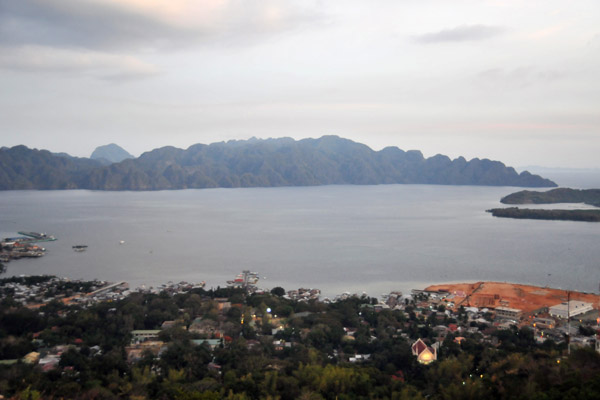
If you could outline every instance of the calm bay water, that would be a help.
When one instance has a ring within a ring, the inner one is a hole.
[[[520,189],[505,187],[441,186],[430,185],[381,185],[195,190],[144,192],[44,191],[0,191],[0,236],[10,236],[21,230],[45,232],[57,236],[58,241],[44,244],[48,253],[41,259],[11,261],[6,275],[35,274],[52,274],[78,279],[126,280],[134,287],[144,284],[148,286],[174,281],[207,281],[207,287],[222,286],[245,268],[260,272],[260,287],[318,287],[326,295],[365,291],[374,297],[392,290],[407,290],[433,283],[457,281],[498,280],[597,292],[600,280],[600,224],[575,222],[518,220],[493,218],[485,209],[501,206],[499,198]],[[71,245],[88,244],[87,252],[75,253]]]

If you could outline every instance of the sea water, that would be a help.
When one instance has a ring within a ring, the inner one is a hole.
[[[509,187],[414,185],[337,186],[187,190],[144,192],[70,191],[0,191],[0,236],[15,236],[17,231],[45,232],[56,236],[58,241],[43,243],[48,253],[42,258],[10,261],[6,275],[52,274],[62,277],[129,282],[132,287],[158,285],[170,281],[207,282],[207,288],[221,286],[245,269],[259,272],[259,286],[266,288],[281,286],[288,290],[301,287],[318,288],[329,296],[348,291],[378,296],[393,290],[405,291],[435,283],[488,280],[516,282],[598,293],[600,278],[600,223],[524,220],[494,218],[484,210],[501,206],[499,198],[521,189]],[[86,252],[73,252],[72,245],[89,245]]]

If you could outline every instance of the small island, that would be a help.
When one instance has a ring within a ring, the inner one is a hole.
[[[513,193],[504,197],[500,201],[504,204],[545,204],[568,203],[583,203],[597,207],[600,207],[600,189],[589,189],[583,190],[567,188],[559,188],[546,191],[531,191],[525,190]]]
[[[551,220],[583,221],[584,222],[600,222],[600,210],[564,210],[554,209],[550,210],[536,209],[522,209],[515,207],[508,208],[499,208],[487,210],[489,212],[495,217],[505,218],[526,219]]]
[[[527,190],[516,192],[502,198],[500,203],[517,205],[532,204],[582,203],[596,207],[600,207],[600,189],[592,189],[582,190],[566,188],[559,188],[544,192],[532,191]],[[508,208],[497,208],[488,210],[494,217],[524,219],[553,220],[561,220],[591,222],[600,222],[600,209],[586,209],[574,210],[552,209],[530,209],[514,207]]]

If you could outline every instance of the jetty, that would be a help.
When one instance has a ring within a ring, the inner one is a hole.
[[[48,235],[45,233],[32,232],[24,231],[19,231],[18,233],[26,237],[25,239],[29,241],[30,242],[41,242],[56,241],[57,239],[52,235]]]

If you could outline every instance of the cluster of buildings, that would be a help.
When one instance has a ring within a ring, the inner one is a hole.
[[[30,279],[26,277],[19,277],[21,278],[8,279],[0,284],[0,298],[10,296],[17,302],[29,307],[41,306],[54,300],[59,300],[65,302],[71,301],[77,297],[87,295],[83,287],[78,288],[77,281],[72,281],[66,278],[49,277],[45,277],[38,279]],[[96,290],[108,284],[103,281],[92,281],[91,290]],[[63,289],[66,283],[70,283],[69,289]]]
[[[45,253],[45,248],[39,246],[34,243],[39,242],[44,242],[57,240],[54,236],[43,233],[31,232],[19,232],[22,236],[7,238],[0,241],[0,262],[8,262],[13,259],[26,258],[34,258],[43,256]]]
[[[320,289],[306,288],[300,288],[296,290],[291,290],[287,292],[287,294],[283,297],[285,298],[297,301],[319,300],[321,293]]]
[[[45,248],[39,246],[33,243],[20,241],[8,238],[0,241],[0,262],[6,263],[13,259],[28,258],[35,258],[43,256],[45,253]]]
[[[123,281],[114,283],[96,280],[92,281],[81,281],[55,277],[44,277],[48,279],[30,280],[26,277],[8,279],[0,284],[0,299],[10,295],[16,301],[30,308],[37,308],[57,299],[66,304],[75,304],[85,306],[104,301],[117,301],[125,298],[133,292],[153,293],[157,294],[163,292],[173,295],[204,287],[205,282],[198,283],[189,283],[184,281],[177,283],[169,282],[155,288],[151,287],[147,289],[143,287],[131,291],[128,283]],[[68,283],[69,289],[61,289]]]
[[[43,372],[48,372],[58,368],[63,353],[72,350],[79,352],[80,349],[81,339],[79,339],[79,343],[73,344],[66,344],[49,347],[41,347],[36,350],[38,351],[31,352],[24,356],[22,360],[25,364],[37,364]],[[99,346],[93,346],[89,348],[89,356],[92,357],[102,355],[102,351]],[[73,367],[64,367],[65,371],[73,370]],[[18,360],[10,360],[15,362]]]
[[[502,295],[493,296],[495,307],[462,306],[468,296],[464,293],[443,290],[439,291],[413,290],[412,295],[406,298],[396,292],[384,297],[384,301],[372,307],[384,309],[409,310],[422,322],[416,327],[421,328],[427,324],[433,333],[427,338],[420,338],[413,343],[412,350],[420,363],[427,364],[436,360],[439,350],[447,336],[451,333],[454,341],[459,344],[467,337],[496,346],[500,344],[493,333],[499,329],[506,329],[528,327],[533,330],[535,342],[542,343],[547,340],[552,340],[556,343],[568,342],[570,348],[580,346],[594,346],[600,353],[600,336],[596,336],[600,329],[600,313],[593,303],[577,300],[571,300],[559,302],[549,307],[541,307],[529,312],[520,309],[509,307],[510,303],[502,299]],[[588,334],[582,334],[582,330]]]
[[[170,281],[164,284],[154,287],[153,286],[147,287],[144,285],[135,289],[136,292],[156,294],[163,292],[165,292],[171,295],[182,293],[195,289],[203,289],[207,283],[204,281],[198,283],[182,281],[175,283]]]
[[[535,339],[539,344],[550,339],[557,343],[569,341],[569,346],[594,346],[600,353],[600,342],[595,335],[600,329],[600,315],[593,303],[577,300],[559,301],[548,307],[540,307],[528,311],[517,308],[499,294],[481,296],[477,302],[468,303],[469,295],[460,291],[439,290],[413,290],[409,296],[396,291],[384,296],[381,300],[361,303],[360,323],[369,326],[362,315],[365,311],[376,312],[400,310],[408,317],[400,326],[395,326],[395,336],[404,338],[412,343],[411,352],[421,364],[428,364],[436,361],[448,339],[459,345],[466,340],[473,340],[493,346],[500,346],[497,330],[527,327],[533,330]],[[310,329],[303,329],[291,338],[286,332],[292,318],[307,317],[311,312],[294,313],[287,318],[277,315],[270,308],[245,306],[239,302],[234,304],[227,298],[211,298],[206,296],[201,298],[203,311],[180,320],[164,321],[160,329],[131,331],[131,344],[126,348],[127,360],[133,364],[146,356],[159,357],[168,347],[169,330],[176,328],[186,330],[191,336],[195,345],[207,345],[211,350],[228,345],[232,340],[231,335],[245,325],[255,328],[257,338],[245,341],[248,348],[270,345],[276,353],[294,346],[295,340],[304,340],[310,333]],[[38,283],[6,282],[0,288],[0,294],[9,294],[17,301],[31,308],[59,299],[65,303],[84,304],[102,301],[110,301],[126,297],[131,293],[126,282],[109,283],[97,280],[85,293],[76,291],[77,284],[71,286],[73,293],[56,292],[55,288],[66,282],[77,283],[64,279],[52,278]],[[57,346],[27,355],[28,362],[37,363],[45,369],[51,369],[57,364],[61,354],[69,348]],[[205,283],[169,282],[155,288],[137,290],[155,293],[165,292],[172,295],[203,287]],[[301,289],[288,291],[283,297],[297,301],[318,300],[320,293],[318,289]],[[336,350],[329,356],[352,363],[368,362],[371,354],[344,354]],[[355,341],[358,329],[354,327],[344,327],[343,341]],[[243,286],[253,292],[255,275],[247,276],[242,274]],[[352,297],[369,298],[365,293],[361,295],[345,293],[333,299],[339,301]],[[370,327],[370,340],[377,340],[376,329]],[[213,362],[211,368],[218,372],[221,367]]]

